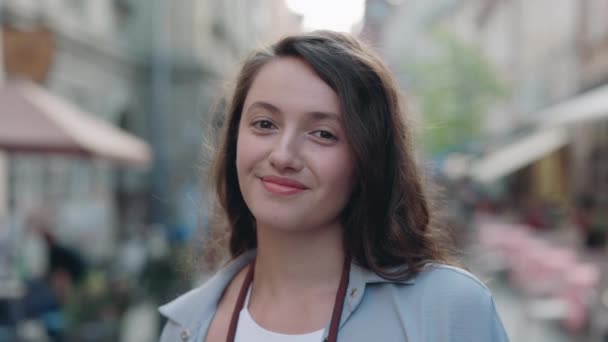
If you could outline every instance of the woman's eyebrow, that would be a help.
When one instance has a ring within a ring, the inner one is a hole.
[[[330,112],[316,111],[314,111],[312,112],[305,113],[310,116],[315,120],[333,120],[339,122],[341,122],[341,116],[336,113]]]
[[[305,113],[305,115],[310,116],[314,120],[333,120],[338,122],[342,122],[341,117],[339,114],[333,112],[315,111]],[[248,107],[247,112],[249,112],[254,109],[259,108],[264,109],[273,113],[282,113],[281,109],[274,105],[270,103],[262,101],[256,101]]]
[[[257,101],[252,104],[251,104],[247,110],[248,112],[252,110],[257,108],[261,108],[269,111],[275,113],[280,113],[281,111],[279,108],[269,103],[261,101]]]

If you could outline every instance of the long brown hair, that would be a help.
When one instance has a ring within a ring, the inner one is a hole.
[[[341,216],[344,232],[345,247],[358,264],[388,279],[402,279],[415,275],[428,262],[450,263],[448,250],[440,238],[442,234],[431,221],[431,210],[416,164],[405,110],[401,103],[398,87],[384,63],[371,49],[350,35],[327,31],[316,31],[311,33],[287,36],[268,48],[255,51],[243,62],[232,96],[228,100],[222,131],[212,173],[220,211],[228,227],[229,252],[235,257],[257,246],[254,218],[240,192],[235,163],[239,123],[247,94],[255,77],[263,66],[274,59],[284,57],[296,57],[309,64],[316,72],[338,95],[343,112],[347,137],[355,156],[357,181],[351,197]]]

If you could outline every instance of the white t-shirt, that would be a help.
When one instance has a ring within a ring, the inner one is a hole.
[[[235,342],[321,342],[323,338],[324,329],[316,331],[310,333],[293,335],[287,334],[283,334],[267,330],[256,323],[251,316],[248,307],[251,290],[251,285],[248,290],[245,302],[243,308],[240,313],[235,338]]]

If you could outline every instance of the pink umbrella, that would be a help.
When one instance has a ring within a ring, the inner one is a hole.
[[[11,152],[26,152],[70,154],[105,159],[119,164],[143,167],[149,166],[151,159],[151,153],[148,144],[142,140],[94,116],[84,112],[63,99],[50,93],[32,82],[21,80],[9,82],[0,88],[0,150]]]

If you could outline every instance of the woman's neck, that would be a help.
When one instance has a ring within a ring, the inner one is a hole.
[[[341,226],[337,223],[330,226],[319,229],[295,232],[275,229],[258,225],[258,246],[254,279],[254,290],[271,293],[275,299],[287,298],[295,293],[306,294],[329,292],[335,292],[338,286],[344,261],[344,253],[342,231]]]

